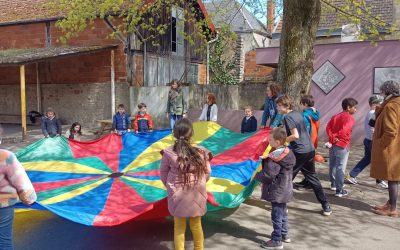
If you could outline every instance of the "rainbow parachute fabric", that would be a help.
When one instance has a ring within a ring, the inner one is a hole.
[[[122,136],[114,134],[109,134],[95,141],[79,142],[60,137],[49,138],[40,140],[18,152],[17,156],[26,170],[33,184],[38,195],[37,207],[47,209],[60,216],[81,224],[97,226],[111,226],[120,224],[133,219],[146,219],[164,217],[169,215],[167,207],[166,190],[159,176],[159,169],[161,157],[160,151],[174,143],[174,139],[171,130],[159,130],[151,133],[141,134],[128,133]],[[208,211],[239,206],[251,193],[256,185],[252,178],[259,165],[259,156],[263,154],[268,145],[267,138],[270,130],[266,129],[250,134],[236,134],[212,122],[195,122],[193,143],[200,145],[211,151],[214,156],[211,162],[212,168],[211,177],[207,184],[208,198]]]

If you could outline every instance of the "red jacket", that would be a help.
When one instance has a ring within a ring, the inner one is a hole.
[[[153,127],[152,120],[151,116],[146,112],[144,115],[140,115],[138,112],[135,116],[134,123],[134,130],[137,132],[144,132],[148,130],[152,130]]]
[[[327,132],[329,142],[333,144],[342,148],[349,148],[350,146],[350,142],[352,130],[353,127],[355,122],[354,117],[347,112],[344,111],[332,117],[330,121],[328,123],[326,127],[326,134]]]

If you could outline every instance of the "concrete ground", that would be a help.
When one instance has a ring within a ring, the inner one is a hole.
[[[295,200],[289,204],[289,216],[290,236],[293,242],[284,245],[284,249],[400,249],[400,218],[394,218],[379,216],[372,213],[369,205],[384,203],[387,199],[387,191],[376,187],[374,180],[369,177],[369,168],[359,175],[359,186],[346,186],[350,194],[344,198],[336,198],[329,189],[327,163],[317,164],[317,170],[332,206],[333,212],[331,216],[325,217],[320,214],[321,208],[312,191],[295,191]],[[14,231],[15,250],[41,250],[106,249],[173,249],[173,221],[169,219],[153,221],[129,222],[119,226],[111,227],[89,227],[74,223],[66,220],[46,211],[16,212]],[[259,187],[239,208],[209,213],[203,218],[203,226],[205,237],[205,249],[260,249],[259,244],[261,240],[267,240],[272,230],[270,218],[271,207],[269,203],[259,199],[260,195]],[[347,170],[352,168],[362,156],[363,148],[359,145],[354,145],[351,150]],[[27,145],[27,143],[15,143],[5,142],[0,147],[16,151]],[[187,249],[192,249],[190,233],[187,233]],[[39,132],[35,136],[31,136],[31,141],[41,137]],[[320,149],[321,154],[326,155],[326,150]]]

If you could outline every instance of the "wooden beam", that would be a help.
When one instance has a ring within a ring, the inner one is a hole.
[[[111,120],[113,116],[115,111],[115,66],[114,62],[115,54],[114,50],[111,50]]]
[[[25,85],[25,65],[20,65],[20,80],[21,98],[21,115],[22,133],[22,139],[24,142],[27,138],[27,133],[26,116],[27,118],[26,111],[26,104]]]
[[[39,77],[39,63],[36,63],[36,72],[37,88],[37,112],[41,113],[42,112],[41,103],[41,85]]]

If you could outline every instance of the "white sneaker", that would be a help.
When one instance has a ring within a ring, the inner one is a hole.
[[[351,184],[353,185],[357,185],[358,183],[356,178],[354,177],[350,177],[352,176],[348,175],[345,177],[345,181],[346,181]]]
[[[388,189],[388,184],[384,181],[382,181],[376,184],[376,185],[381,188],[386,189]]]

